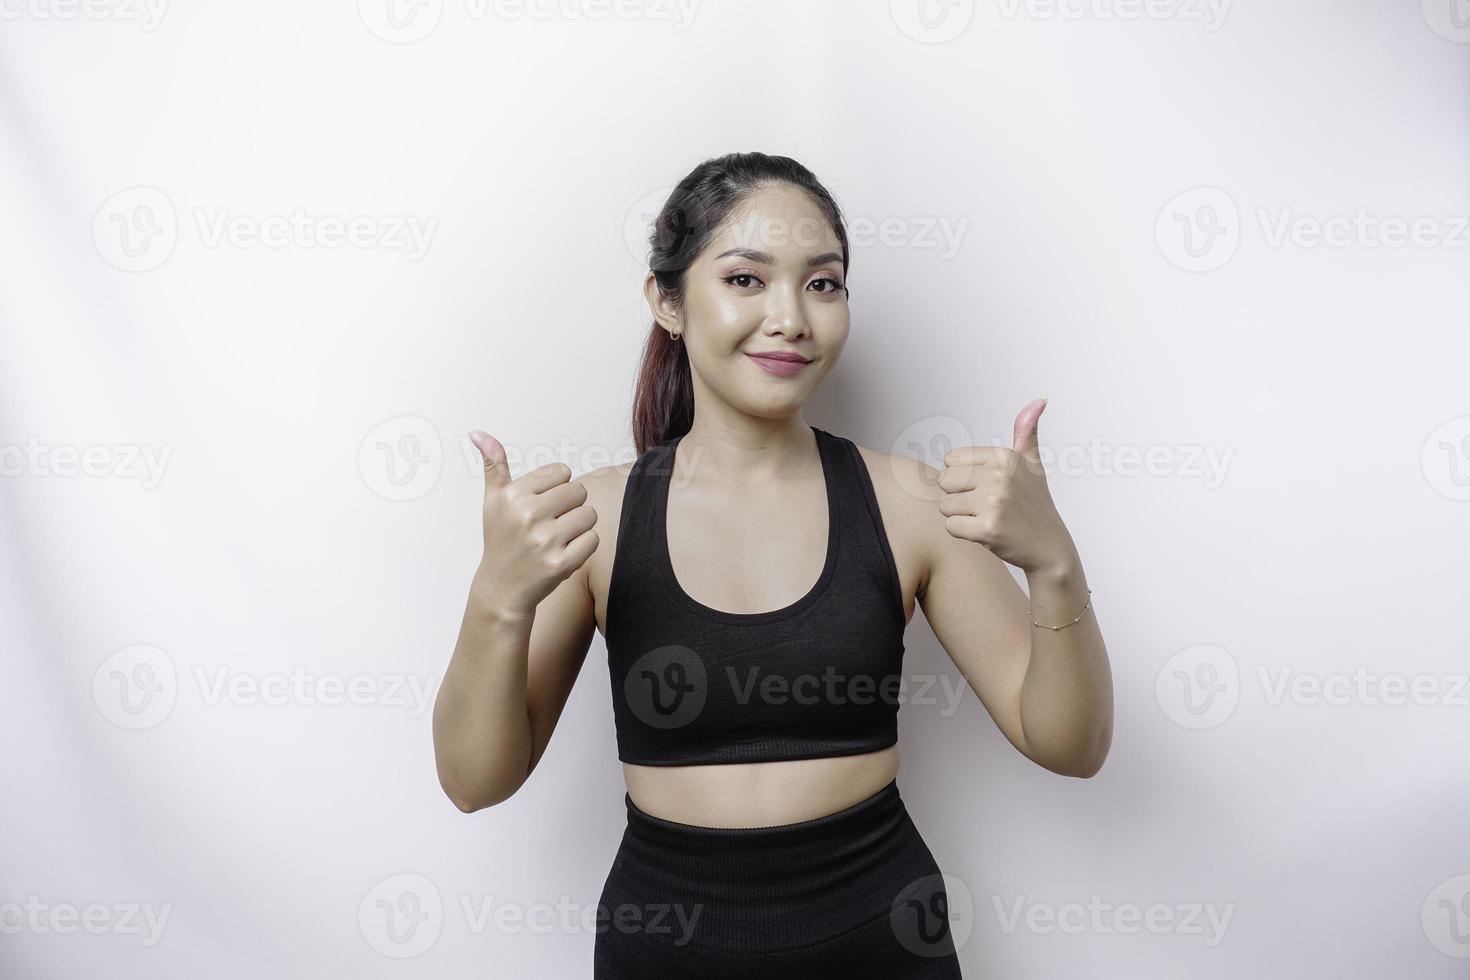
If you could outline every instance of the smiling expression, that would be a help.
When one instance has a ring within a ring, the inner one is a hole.
[[[759,187],[725,222],[686,272],[684,301],[677,309],[660,296],[651,273],[644,290],[661,326],[679,334],[689,358],[697,397],[712,395],[747,414],[770,418],[785,416],[797,410],[833,367],[847,338],[850,320],[842,258],[842,245],[822,211],[803,190],[782,182]]]

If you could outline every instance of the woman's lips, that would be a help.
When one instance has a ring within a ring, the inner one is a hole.
[[[747,355],[759,366],[769,373],[779,376],[792,376],[801,371],[809,362],[803,361],[786,360],[769,356],[753,355]]]

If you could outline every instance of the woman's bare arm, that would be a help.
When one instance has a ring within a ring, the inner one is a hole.
[[[588,502],[588,489],[564,463],[550,463],[512,480],[501,442],[479,431],[470,433],[485,462],[484,551],[470,588],[456,645],[436,698],[432,721],[436,768],[442,789],[462,811],[471,812],[502,802],[519,790],[543,753],[587,652],[595,624],[586,563],[598,548],[597,512]]]
[[[506,800],[522,786],[543,755],[590,646],[595,626],[586,565],[564,581],[529,614],[501,607],[486,593],[478,577],[471,587],[458,639],[435,703],[433,721],[436,762],[441,786],[460,810],[470,813]]]

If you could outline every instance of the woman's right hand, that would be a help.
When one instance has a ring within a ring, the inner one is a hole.
[[[473,591],[506,614],[530,617],[539,603],[589,559],[598,546],[596,509],[586,504],[588,490],[579,482],[570,482],[571,468],[560,462],[548,463],[511,480],[502,443],[486,433],[473,429],[468,435],[483,457],[485,468],[485,489],[482,513],[484,548]]]

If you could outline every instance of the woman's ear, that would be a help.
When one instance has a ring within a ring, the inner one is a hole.
[[[674,331],[683,330],[679,323],[679,314],[676,306],[659,288],[655,274],[650,271],[645,279],[644,290],[647,302],[656,321],[667,330]]]

